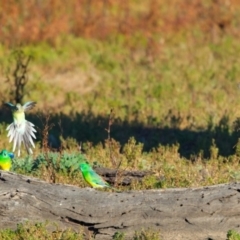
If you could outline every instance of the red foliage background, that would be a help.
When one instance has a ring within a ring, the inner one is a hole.
[[[138,0],[127,1],[119,0],[50,0],[46,1],[38,0],[0,0],[0,36],[1,42],[5,45],[12,46],[22,44],[35,43],[39,41],[46,41],[54,45],[59,36],[63,36],[69,34],[82,37],[104,39],[119,33],[128,36],[136,33],[140,33],[151,39],[155,34],[168,35],[175,34],[182,31],[191,32],[191,30],[196,29],[203,31],[206,36],[213,37],[214,34],[219,34],[226,32],[238,36],[240,21],[240,0],[211,0],[207,1],[197,0],[144,0],[146,1]]]

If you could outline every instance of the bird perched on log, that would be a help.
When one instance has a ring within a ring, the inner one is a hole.
[[[104,187],[112,188],[101,176],[96,173],[88,163],[84,162],[80,163],[80,169],[82,173],[84,179],[88,184],[94,188],[106,188]]]
[[[34,124],[33,124],[25,119],[25,111],[28,110],[32,109],[36,104],[36,102],[30,101],[25,103],[23,106],[19,103],[15,105],[8,102],[4,104],[11,108],[13,115],[13,123],[10,124],[7,128],[9,140],[11,143],[13,139],[13,153],[15,150],[17,146],[18,150],[18,156],[20,156],[21,150],[21,144],[23,141],[26,150],[28,154],[32,154],[33,153],[31,147],[35,148],[34,141],[33,143],[33,138],[36,138],[35,134],[36,130],[34,128]]]
[[[10,161],[14,158],[14,154],[12,152],[8,152],[8,151],[4,149],[4,151],[3,149],[0,153],[0,169],[2,170],[9,171],[11,167],[12,163],[12,161]]]

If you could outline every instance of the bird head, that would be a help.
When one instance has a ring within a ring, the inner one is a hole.
[[[16,106],[16,110],[18,110],[18,111],[22,109],[22,107],[20,103],[17,103]]]
[[[90,166],[87,162],[86,164],[86,162],[82,162],[81,164],[80,162],[80,170],[83,171],[87,171],[92,168]]]
[[[4,150],[1,151],[0,154],[2,156],[5,158],[10,157],[12,160],[14,158],[14,154],[12,152],[8,152],[8,151],[4,149]]]

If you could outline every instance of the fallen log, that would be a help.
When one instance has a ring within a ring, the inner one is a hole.
[[[104,176],[104,179],[111,184],[115,184],[115,182],[116,182],[121,185],[125,186],[130,185],[133,180],[140,181],[146,176],[152,175],[154,173],[151,171],[133,171],[121,170],[117,170],[101,167],[94,167],[94,169],[99,175]]]
[[[38,179],[9,172],[0,171],[1,175],[0,180],[0,228],[16,228],[17,223],[28,220],[33,222],[48,220],[56,222],[63,228],[69,227],[78,230],[79,226],[83,226],[89,231],[94,233],[96,239],[111,239],[116,232],[124,232],[126,237],[130,239],[135,231],[148,228],[160,231],[162,239],[172,239],[176,240],[181,239],[218,239],[216,240],[226,239],[226,234],[229,229],[234,229],[240,232],[240,183],[233,183],[197,188],[168,189],[160,190],[132,191],[118,193],[114,192],[102,191],[89,188],[81,188],[69,185],[47,183]]]

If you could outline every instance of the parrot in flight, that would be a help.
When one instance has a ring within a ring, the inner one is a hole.
[[[2,170],[9,171],[11,167],[12,163],[11,161],[14,157],[14,154],[10,152],[9,152],[6,150],[2,150],[0,153],[0,169]]]
[[[25,119],[25,111],[28,110],[32,109],[36,104],[36,102],[30,101],[25,103],[23,106],[19,103],[15,105],[8,102],[4,104],[10,107],[13,113],[13,123],[12,123],[8,126],[6,130],[8,131],[9,142],[13,142],[13,153],[15,150],[17,146],[18,150],[18,156],[20,156],[21,148],[21,143],[23,142],[28,153],[28,154],[32,154],[33,152],[31,148],[31,147],[35,148],[35,146],[32,138],[36,138],[35,133],[36,131],[33,124]]]
[[[90,185],[94,188],[103,188],[105,187],[112,188],[103,178],[96,173],[88,163],[83,162],[81,163],[80,164],[80,169],[82,173],[84,180]]]

